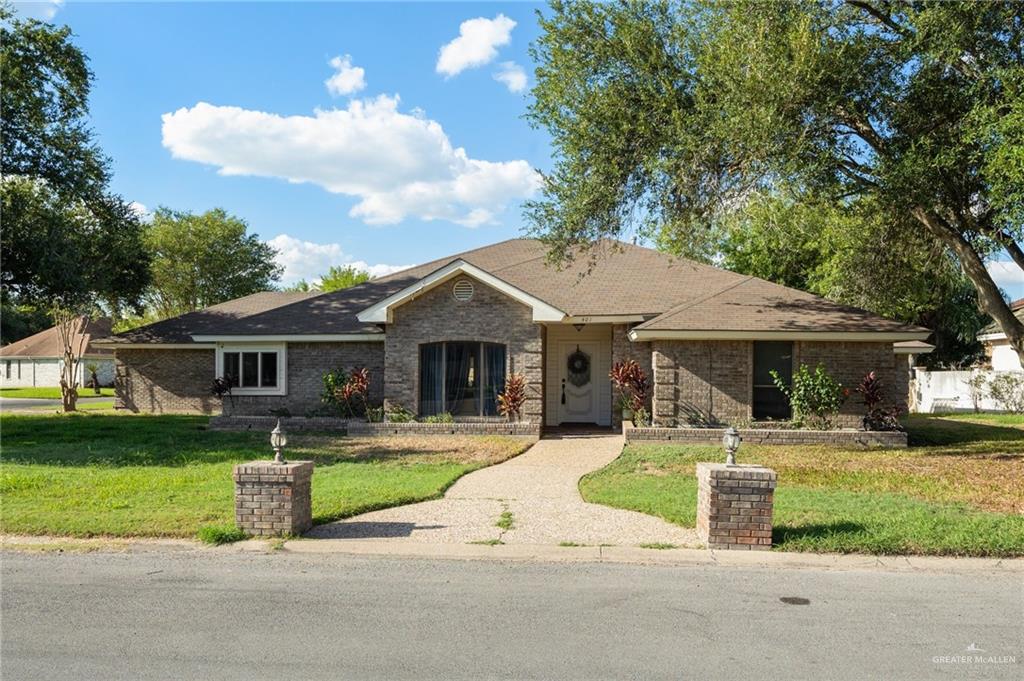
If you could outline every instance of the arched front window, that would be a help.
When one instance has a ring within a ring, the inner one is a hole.
[[[506,369],[506,345],[471,341],[452,341],[420,345],[420,397],[419,412],[423,417],[447,412],[455,416],[497,416],[497,396],[504,388]]]

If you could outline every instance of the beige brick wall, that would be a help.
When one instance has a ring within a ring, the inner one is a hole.
[[[654,383],[654,377],[652,363],[652,348],[650,342],[631,342],[628,338],[627,334],[632,325],[617,324],[612,326],[612,364],[631,359],[637,362],[646,374],[650,382],[650,389],[653,397]],[[622,423],[621,410],[618,403],[619,395],[613,388],[612,403],[612,422],[614,428],[619,429]],[[648,411],[652,410],[650,398],[647,405]]]
[[[752,343],[748,341],[653,341],[652,347],[654,382],[653,417],[656,425],[672,426],[699,423],[725,423],[749,419],[751,414],[752,380]]]
[[[287,395],[278,396],[254,395],[236,395],[233,400],[225,400],[224,413],[232,415],[267,415],[272,410],[286,409],[294,416],[304,416],[308,411],[321,409],[322,380],[325,373],[339,367],[347,370],[364,367],[369,368],[370,382],[369,403],[380,404],[383,400],[384,366],[384,342],[351,342],[319,343],[287,343]]]
[[[215,370],[215,351],[211,349],[167,349],[159,350],[137,349],[118,349],[115,354],[115,406],[137,412],[165,413],[186,412],[214,413],[220,411],[220,401],[209,393]]]
[[[705,422],[731,423],[751,419],[753,352],[753,341],[654,341],[652,354],[654,366],[654,395],[653,412],[655,425],[673,426]],[[864,409],[859,398],[853,391],[867,372],[874,369],[886,386],[886,404],[894,402],[906,405],[909,376],[902,358],[893,353],[892,342],[813,342],[799,341],[794,343],[794,369],[802,363],[814,368],[820,363],[852,393],[839,414],[838,425],[842,427],[860,427]]]
[[[864,408],[859,395],[853,392],[865,374],[874,370],[885,386],[885,404],[897,403],[906,408],[909,391],[909,374],[904,356],[894,354],[892,343],[852,342],[814,342],[802,341],[794,344],[794,367],[802,363],[813,369],[821,362],[834,377],[852,392],[840,412],[839,425],[843,427],[860,427],[864,412]]]
[[[424,343],[444,341],[480,341],[506,344],[508,349],[507,370],[524,374],[527,380],[527,400],[523,410],[523,419],[539,423],[542,413],[542,327],[533,322],[531,309],[477,280],[471,280],[476,290],[472,299],[466,302],[456,301],[451,292],[457,278],[431,289],[419,298],[394,309],[392,324],[387,324],[385,344],[384,396],[387,403],[400,405],[415,412],[419,409],[419,346]]]

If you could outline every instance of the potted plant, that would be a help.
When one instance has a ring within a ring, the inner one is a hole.
[[[631,422],[633,419],[633,412],[630,399],[627,395],[620,394],[618,401],[618,406],[621,412],[621,417],[623,422]]]

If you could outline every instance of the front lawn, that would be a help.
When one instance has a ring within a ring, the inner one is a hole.
[[[820,446],[741,446],[739,462],[764,464],[780,473],[775,496],[774,542],[780,550],[890,554],[1024,556],[1024,417],[979,418],[972,414],[943,417],[916,415],[908,420],[911,447],[904,450],[849,450]],[[610,466],[584,477],[579,488],[587,501],[649,513],[683,526],[694,527],[697,490],[694,470],[696,462],[725,460],[720,445],[630,445]]]
[[[0,467],[0,532],[12,534],[42,534],[80,536],[193,536],[204,525],[230,526],[234,523],[232,467],[235,463],[271,456],[267,433],[235,433],[207,431],[205,416],[70,415],[0,415],[3,463]],[[366,511],[438,497],[462,474],[515,456],[529,445],[523,440],[504,437],[399,437],[358,439],[332,435],[291,433],[286,455],[290,459],[314,459],[313,500],[314,523],[324,523]]]
[[[11,398],[34,399],[62,399],[61,390],[59,387],[21,387],[19,388],[0,388],[0,397]],[[77,389],[79,397],[113,397],[115,394],[114,388],[101,388],[98,396],[92,388],[81,387]]]

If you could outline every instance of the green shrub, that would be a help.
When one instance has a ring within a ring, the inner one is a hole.
[[[449,412],[443,412],[438,414],[426,416],[421,419],[423,423],[454,423],[454,416]]]
[[[1016,414],[1024,413],[1024,373],[1018,372],[998,372],[988,382],[988,395],[1005,411]]]
[[[392,404],[387,407],[386,414],[386,421],[393,423],[402,423],[411,422],[415,420],[413,413],[402,406],[397,404]]]
[[[197,533],[197,538],[204,543],[215,545],[219,545],[244,540],[250,538],[247,534],[236,526],[218,525],[208,525],[200,528]]]
[[[802,363],[793,376],[791,385],[787,385],[775,370],[771,371],[771,375],[776,385],[788,398],[792,409],[793,421],[800,424],[823,429],[831,429],[833,420],[848,395],[848,391],[819,364],[813,372]]]

